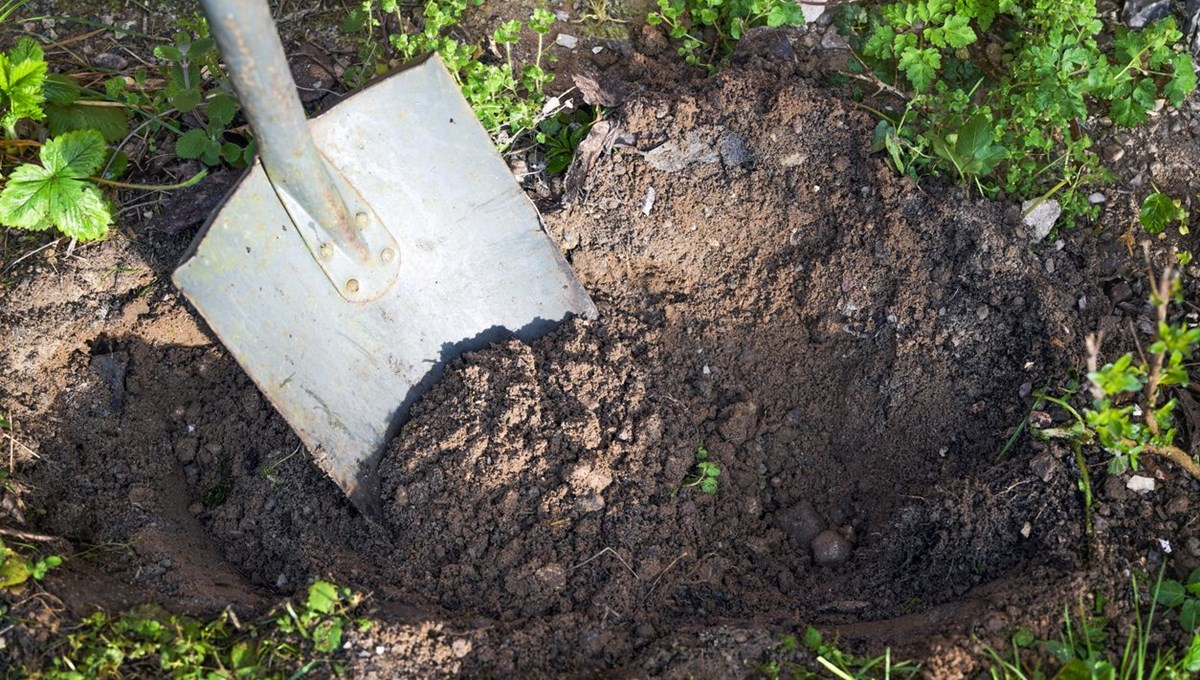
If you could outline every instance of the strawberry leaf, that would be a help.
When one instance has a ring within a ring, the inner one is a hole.
[[[0,196],[0,224],[30,230],[43,230],[53,226],[69,237],[82,241],[91,241],[105,238],[112,220],[110,207],[97,188],[87,178],[98,170],[103,163],[107,150],[103,137],[95,129],[65,133],[48,141],[39,153],[43,165],[24,164],[12,171]]]

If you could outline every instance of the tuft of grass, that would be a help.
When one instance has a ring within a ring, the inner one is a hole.
[[[1103,615],[1104,598],[1096,597],[1090,609],[1080,600],[1077,615],[1073,616],[1068,605],[1064,606],[1062,630],[1057,640],[1039,640],[1028,630],[1019,630],[1010,639],[1010,649],[1003,655],[990,647],[986,649],[990,664],[987,675],[993,680],[1038,680],[1048,678],[1091,680],[1181,680],[1194,677],[1200,670],[1200,635],[1194,635],[1187,649],[1152,649],[1150,639],[1158,604],[1165,585],[1161,573],[1150,592],[1149,610],[1143,618],[1139,584],[1136,576],[1131,576],[1132,601],[1135,614],[1135,626],[1125,634],[1123,642],[1111,623]]]

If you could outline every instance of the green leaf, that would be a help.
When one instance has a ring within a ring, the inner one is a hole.
[[[80,97],[81,89],[77,81],[72,77],[62,74],[47,74],[43,84],[43,95],[47,103],[65,106],[73,103]]]
[[[1190,633],[1195,633],[1200,626],[1200,600],[1193,598],[1188,598],[1183,604],[1180,611],[1180,624],[1183,629]]]
[[[97,240],[105,236],[112,221],[110,208],[98,189],[85,179],[100,168],[108,151],[100,133],[92,130],[65,133],[48,141],[39,153],[43,165],[24,164],[14,170],[0,195],[0,223],[17,228],[40,230],[55,226],[66,235],[81,241]]]
[[[1182,584],[1174,580],[1163,580],[1154,591],[1154,597],[1156,602],[1164,607],[1171,608],[1178,606],[1185,601],[1185,590]]]
[[[49,103],[45,106],[46,122],[51,136],[59,136],[66,132],[91,129],[98,131],[105,140],[112,142],[120,141],[128,132],[128,120],[123,108],[119,107],[95,105],[88,102],[80,101],[72,104],[64,105]]]
[[[926,91],[935,79],[937,72],[941,67],[941,53],[935,48],[926,48],[924,49],[909,49],[902,54],[898,65],[917,91]]]
[[[1173,68],[1173,75],[1163,89],[1164,96],[1168,98],[1173,106],[1179,107],[1185,98],[1195,90],[1197,85],[1197,76],[1191,56],[1186,53],[1178,53],[1172,58]]]
[[[1180,200],[1174,199],[1158,190],[1148,195],[1144,200],[1139,213],[1139,220],[1150,234],[1157,234],[1161,232],[1170,224],[1175,221],[1186,222],[1187,214]]]
[[[0,588],[6,588],[22,584],[29,580],[31,575],[30,566],[28,560],[14,552],[8,551],[7,556],[0,564]]]
[[[784,0],[773,5],[767,17],[767,26],[772,27],[777,27],[787,25],[799,26],[804,24],[804,18],[802,10],[797,3],[792,0]]]
[[[994,134],[987,116],[977,113],[959,130],[955,146],[956,155],[967,162],[961,170],[967,175],[979,177],[988,175],[1004,157],[1005,149],[994,143]]]
[[[6,54],[0,56],[0,103],[5,111],[0,120],[0,124],[11,131],[22,118],[41,120],[44,116],[42,108],[45,98],[43,89],[47,71],[47,65],[43,58],[40,46],[30,38],[22,38],[13,49]]]
[[[338,601],[337,588],[332,584],[328,582],[319,580],[315,582],[309,587],[307,603],[308,609],[312,611],[327,614],[333,610]]]
[[[718,490],[718,483],[716,479],[711,477],[706,477],[701,481],[700,486],[701,491],[706,494],[715,494]]]
[[[313,641],[315,650],[322,653],[327,653],[335,651],[341,646],[342,640],[344,623],[340,618],[321,622],[313,631]]]
[[[175,153],[182,158],[189,159],[199,158],[215,144],[206,131],[198,128],[189,130],[178,138],[175,145]]]
[[[206,109],[210,130],[216,129],[223,130],[233,121],[238,109],[238,103],[231,97],[224,94],[219,94],[208,100]]]

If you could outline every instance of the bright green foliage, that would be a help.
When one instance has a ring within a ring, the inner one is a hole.
[[[10,175],[0,196],[0,224],[30,230],[43,230],[53,226],[69,237],[83,241],[104,239],[112,222],[112,213],[107,201],[88,178],[101,168],[108,149],[101,134],[93,129],[65,133],[48,141],[42,148],[40,154],[41,165],[29,163],[17,167]]]
[[[492,37],[495,45],[504,52],[501,63],[490,63],[481,59],[483,47],[460,42],[452,34],[468,7],[481,5],[484,0],[426,0],[419,12],[409,15],[410,7],[395,0],[362,0],[343,25],[349,33],[362,33],[360,54],[361,66],[347,71],[347,80],[356,87],[397,65],[409,62],[430,52],[438,52],[482,124],[501,149],[506,149],[537,126],[547,116],[545,88],[554,77],[543,69],[543,62],[549,60],[544,41],[555,19],[553,14],[542,8],[534,9],[527,23],[512,20],[501,24]],[[519,41],[526,27],[538,41],[533,63],[520,65],[513,58],[511,46]],[[374,32],[384,24],[382,17],[392,15],[398,25],[417,25],[416,31],[386,35],[382,41]]]
[[[0,539],[0,591],[19,588],[31,579],[38,581],[42,580],[49,570],[62,564],[62,558],[56,555],[51,555],[34,559],[6,545]]]
[[[903,0],[868,7],[850,6],[842,13],[843,27],[855,36],[851,42],[861,61],[854,64],[857,70],[892,86],[907,100],[900,118],[880,114],[886,124],[876,135],[878,150],[886,149],[897,171],[912,175],[952,173],[991,197],[1002,191],[1022,199],[1061,193],[1066,221],[1097,214],[1098,208],[1089,204],[1082,186],[1106,178],[1087,133],[1080,125],[1091,111],[1107,112],[1117,125],[1139,126],[1160,97],[1177,106],[1196,88],[1196,74],[1190,56],[1174,47],[1181,36],[1172,19],[1164,19],[1138,32],[1117,27],[1111,48],[1102,50],[1096,39],[1102,25],[1092,0]],[[965,134],[979,144],[966,144],[983,154],[969,154],[958,147]]]
[[[332,656],[341,646],[347,624],[364,631],[370,623],[362,619],[351,621],[349,615],[361,603],[361,597],[327,582],[318,581],[311,585],[304,606],[283,605],[271,618],[249,625],[243,624],[228,610],[213,620],[203,621],[147,607],[114,617],[99,610],[88,617],[60,643],[51,647],[54,656],[40,669],[25,669],[49,680],[79,680],[97,677],[161,677],[191,680],[207,680],[221,678],[293,678],[311,675],[322,677],[342,673],[343,669]]]
[[[1189,232],[1188,225],[1189,213],[1184,207],[1181,200],[1173,198],[1156,190],[1144,199],[1139,215],[1139,219],[1148,232],[1152,234],[1161,233],[1169,224],[1178,223],[1180,234],[1186,236]]]
[[[121,140],[128,132],[128,117],[122,107],[107,106],[93,100],[84,98],[82,89],[73,77],[61,74],[51,74],[46,77],[43,88],[45,99],[44,105],[46,125],[51,136],[60,135],[66,132],[84,130],[97,130],[108,143]]]
[[[21,119],[42,120],[45,116],[42,106],[45,100],[43,88],[47,72],[47,66],[40,46],[30,38],[21,38],[11,50],[0,55],[0,123],[9,139],[17,138],[16,125]]]
[[[762,26],[775,27],[804,24],[804,16],[796,0],[657,0],[658,9],[647,16],[647,24],[665,26],[671,38],[680,41],[677,51],[691,65],[702,66],[712,72],[732,55],[734,47],[750,28]]]
[[[1176,323],[1161,321],[1157,329],[1158,339],[1147,348],[1150,354],[1149,360],[1135,362],[1133,354],[1129,353],[1087,374],[1093,389],[1093,403],[1079,413],[1062,400],[1042,395],[1046,400],[1066,408],[1075,419],[1069,428],[1034,429],[1039,436],[1067,439],[1078,445],[1097,441],[1111,456],[1108,467],[1109,474],[1119,474],[1130,468],[1138,469],[1140,457],[1149,446],[1159,450],[1172,446],[1177,433],[1176,417],[1177,399],[1160,400],[1160,388],[1174,386],[1185,387],[1189,380],[1187,363],[1200,345],[1200,327],[1190,327],[1183,321]],[[1171,295],[1176,302],[1182,301],[1180,280],[1176,277],[1171,284]],[[1156,295],[1151,301],[1165,318],[1165,309],[1170,300],[1159,300]],[[1155,427],[1149,426],[1151,417]]]
[[[718,489],[718,478],[721,473],[720,468],[714,463],[709,460],[709,452],[701,445],[695,453],[696,462],[692,470],[685,478],[682,484],[673,491],[673,496],[683,489],[697,487],[705,494],[715,494]]]

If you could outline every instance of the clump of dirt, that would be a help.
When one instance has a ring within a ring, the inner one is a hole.
[[[384,459],[385,526],[364,521],[308,458],[298,441],[232,360],[203,334],[174,294],[139,295],[145,277],[123,283],[104,316],[70,299],[33,318],[11,297],[0,305],[5,332],[0,368],[14,380],[0,389],[18,403],[45,460],[32,469],[33,503],[47,510],[41,526],[85,544],[133,546],[92,556],[117,576],[200,608],[235,600],[252,606],[260,591],[290,591],[319,574],[373,592],[383,611],[401,624],[424,622],[421,634],[382,631],[359,669],[455,670],[496,674],[583,671],[636,664],[650,673],[688,667],[690,656],[675,653],[679,630],[727,631],[730,623],[757,633],[711,633],[743,645],[781,622],[853,623],[930,611],[1006,574],[1073,565],[1081,547],[1079,508],[1069,474],[1038,474],[1024,445],[1001,452],[1005,440],[1030,407],[1030,391],[1075,364],[1090,320],[1075,295],[1091,292],[1071,258],[1059,256],[1054,276],[1002,207],[947,189],[921,190],[867,154],[873,120],[781,70],[755,63],[683,91],[644,95],[629,103],[582,187],[581,200],[546,221],[602,311],[598,320],[573,320],[534,344],[510,342],[460,358],[417,407]],[[28,337],[56,325],[78,335],[35,362]],[[689,485],[701,446],[721,471],[715,495]],[[971,632],[975,618],[939,619],[941,634]],[[119,239],[99,248],[104,266],[134,247]],[[46,370],[65,376],[43,394],[36,386]],[[411,658],[413,649],[431,645],[427,660]]]

